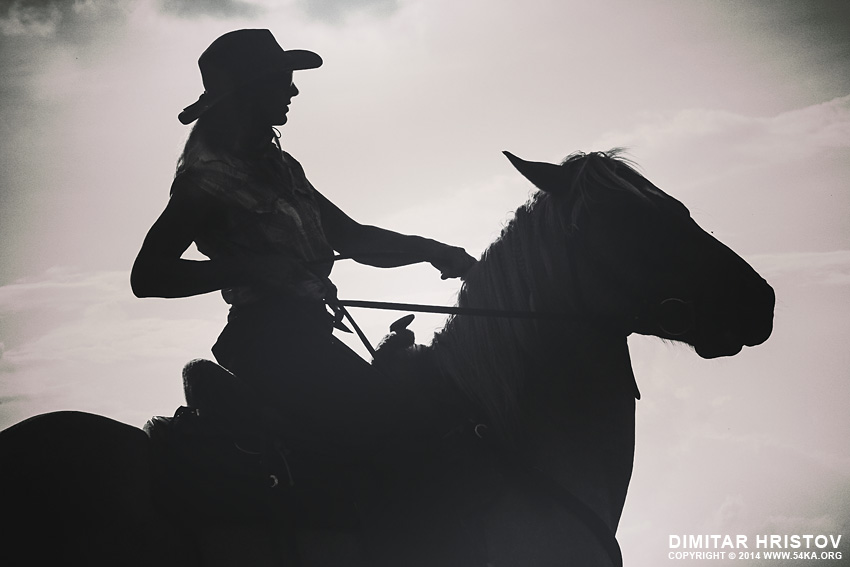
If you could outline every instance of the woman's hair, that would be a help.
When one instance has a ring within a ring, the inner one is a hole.
[[[250,121],[250,115],[254,107],[254,95],[258,84],[252,83],[243,88],[233,92],[217,103],[197,119],[187,139],[182,152],[177,162],[175,175],[179,175],[193,165],[203,153],[217,153],[233,151],[235,138]],[[273,135],[273,128],[269,127],[269,139]]]
[[[222,150],[228,147],[227,142],[235,130],[235,124],[242,115],[239,106],[238,97],[228,96],[199,117],[190,132],[176,166],[176,175],[180,174],[197,161],[200,155],[206,151]]]

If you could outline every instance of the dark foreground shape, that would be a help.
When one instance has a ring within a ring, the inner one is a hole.
[[[524,206],[466,276],[458,305],[464,308],[557,314],[550,319],[454,316],[429,346],[379,356],[376,364],[387,365],[419,392],[410,397],[431,408],[445,426],[428,444],[409,443],[402,459],[388,458],[374,479],[365,478],[357,494],[369,564],[384,567],[494,567],[620,566],[615,536],[633,468],[635,400],[639,395],[625,339],[633,332],[688,344],[703,358],[730,356],[767,340],[773,328],[774,291],[746,262],[695,224],[686,208],[616,157],[598,153],[572,156],[559,165],[508,158],[540,191]],[[0,434],[4,512],[14,523],[1,545],[17,564],[158,565],[357,565],[352,554],[319,557],[341,540],[307,540],[302,547],[316,552],[279,561],[260,551],[269,542],[235,525],[202,542],[184,530],[179,506],[169,508],[152,476],[151,444],[141,431],[97,416],[65,412],[32,418]],[[322,494],[338,484],[331,474],[316,490]],[[227,561],[215,546],[236,551],[238,560]],[[285,476],[279,465],[271,472],[273,484]],[[349,471],[323,470],[348,479]],[[201,464],[197,471],[223,469]]]
[[[80,412],[58,412],[31,418],[0,433],[2,505],[4,517],[2,563],[8,567],[29,565],[146,566],[191,565],[185,545],[171,525],[154,511],[151,487],[150,442],[144,431],[107,418]]]

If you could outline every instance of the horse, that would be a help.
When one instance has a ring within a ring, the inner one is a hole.
[[[684,205],[657,187],[616,151],[573,154],[559,164],[525,161],[505,151],[512,165],[537,189],[465,276],[454,313],[428,346],[402,344],[406,348],[380,350],[374,364],[411,376],[417,398],[446,419],[435,420],[445,427],[425,444],[409,443],[402,464],[362,491],[365,540],[373,565],[495,567],[567,565],[616,566],[623,564],[615,537],[632,472],[635,440],[635,410],[640,394],[631,366],[627,337],[634,332],[688,345],[703,359],[729,356],[766,341],[772,332],[775,297],[772,288],[744,260],[697,225]],[[90,565],[113,563],[118,556],[124,565],[214,565],[189,549],[174,514],[164,514],[158,503],[151,444],[140,430],[100,417],[72,412],[34,417],[0,433],[0,454],[5,455],[1,481],[16,519],[6,550],[16,550],[26,564],[82,558]],[[20,542],[30,535],[59,542],[57,547],[22,548]],[[257,551],[250,564],[273,564]]]

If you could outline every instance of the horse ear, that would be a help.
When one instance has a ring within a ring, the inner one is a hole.
[[[557,191],[563,188],[567,181],[567,177],[564,170],[561,166],[543,162],[532,162],[521,159],[507,151],[503,151],[503,153],[518,171],[538,188],[545,192],[552,192]]]

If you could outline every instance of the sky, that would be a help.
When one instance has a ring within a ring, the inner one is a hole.
[[[775,331],[767,343],[727,359],[702,361],[690,349],[643,337],[629,337],[641,398],[638,403],[635,470],[618,535],[628,565],[643,566],[687,563],[668,559],[670,534],[841,534],[844,557],[850,553],[850,371],[848,303],[850,283],[850,3],[829,0],[662,0],[577,2],[570,0],[296,0],[282,1],[0,0],[0,428],[43,412],[65,409],[91,411],[140,427],[151,415],[170,415],[182,401],[180,370],[189,359],[210,356],[209,349],[225,322],[226,306],[216,294],[178,300],[136,299],[129,290],[129,270],[147,230],[165,205],[176,159],[189,130],[175,119],[202,91],[196,58],[216,36],[236,28],[269,27],[285,48],[306,48],[322,54],[324,67],[294,75],[301,94],[293,100],[282,140],[318,189],[358,221],[456,244],[478,257],[532,190],[501,155],[503,149],[532,160],[557,161],[573,152],[624,146],[649,179],[688,206],[697,222],[748,260],[777,290]],[[452,304],[459,285],[426,265],[384,270],[340,263],[332,275],[342,298]],[[401,313],[357,311],[354,316],[375,343]],[[417,341],[427,343],[443,317],[416,315]]]

